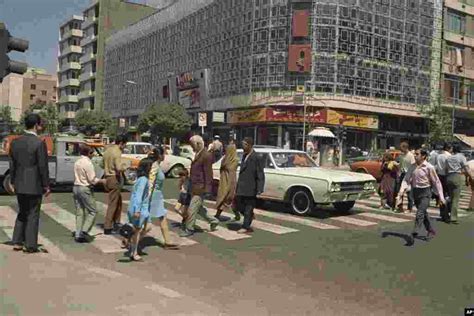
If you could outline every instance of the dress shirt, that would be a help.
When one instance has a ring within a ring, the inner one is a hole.
[[[96,176],[93,164],[89,157],[85,156],[81,156],[74,164],[74,172],[75,178],[74,185],[80,186],[84,186],[88,187],[97,184],[100,180]]]
[[[25,133],[33,135],[38,137],[37,133],[35,131],[31,130],[26,130]]]
[[[462,154],[460,153],[456,153],[458,154],[451,155],[446,161],[446,165],[445,169],[446,171],[446,175],[448,175],[452,173],[460,173],[464,170],[467,170],[467,161],[466,157]]]
[[[434,167],[426,161],[425,161],[420,165],[415,164],[409,167],[407,174],[405,176],[400,189],[400,195],[410,186],[413,188],[427,188],[432,187],[435,191],[439,197],[442,202],[445,203],[443,191],[441,183],[437,175]]]
[[[446,161],[451,155],[449,152],[445,151],[442,152],[442,153],[438,155],[436,161],[435,168],[438,174],[438,175],[445,176],[446,176]]]

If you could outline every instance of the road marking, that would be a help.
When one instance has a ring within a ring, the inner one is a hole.
[[[102,275],[111,278],[119,278],[124,276],[123,274],[115,271],[98,267],[91,266],[87,268],[87,271]]]
[[[328,218],[328,219],[337,221],[353,225],[358,226],[365,227],[370,226],[377,225],[377,223],[363,220],[351,217],[353,215],[348,215],[350,216],[344,216],[332,217]]]
[[[146,288],[153,291],[170,298],[181,298],[182,296],[181,294],[175,291],[164,287],[155,283],[144,287]]]
[[[50,240],[45,237],[40,233],[38,235],[38,243],[42,245],[44,249],[46,249],[49,253],[39,253],[40,255],[44,255],[54,260],[62,261],[66,261],[67,257],[62,250],[53,244]],[[17,214],[13,208],[5,206],[1,206],[0,211],[5,219],[13,226],[16,220]],[[12,240],[14,228],[3,228],[3,230],[8,237]]]
[[[251,225],[255,228],[280,235],[289,233],[298,232],[298,230],[296,229],[273,224],[264,222],[257,220],[253,220]],[[178,201],[174,199],[168,199],[167,202],[169,203],[174,204]],[[223,212],[221,213],[225,216],[231,217],[234,215],[227,212]],[[207,209],[214,212],[217,212],[217,210],[213,208],[208,207]]]
[[[109,235],[104,235],[102,231],[96,227],[94,225],[90,233],[94,237],[94,241],[90,244],[99,250],[103,253],[121,253],[125,251],[125,250],[121,248],[121,241],[113,236]],[[43,204],[43,210],[49,217],[72,232],[75,232],[76,228],[75,223],[76,220],[74,215],[56,204],[52,203],[50,204]]]
[[[413,220],[408,219],[390,216],[378,214],[370,213],[360,213],[356,215],[370,218],[377,219],[390,222],[399,223],[410,222]]]

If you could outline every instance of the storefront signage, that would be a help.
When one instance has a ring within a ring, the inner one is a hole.
[[[207,125],[207,113],[199,113],[198,118],[198,123],[199,127],[206,127]]]
[[[342,124],[343,126],[364,128],[371,129],[379,129],[379,120],[377,116],[363,115],[332,110],[327,110],[327,124],[338,125]]]
[[[223,112],[213,112],[212,117],[212,121],[214,122],[221,123],[225,123],[225,113]]]
[[[177,77],[177,87],[179,91],[195,88],[198,86],[198,80],[194,77],[193,73],[184,73],[178,76]]]
[[[178,95],[179,97],[179,104],[183,106],[185,109],[196,108],[200,107],[201,96],[199,88],[194,88],[196,89],[191,89],[183,91],[180,91]]]
[[[253,123],[260,122],[264,122],[266,118],[266,109],[264,108],[260,108],[258,109],[244,110],[238,111],[228,112],[228,123],[232,124]]]
[[[304,118],[304,108],[271,108],[267,109],[266,120],[270,122],[303,122]],[[326,123],[326,110],[322,109],[315,109],[307,106],[306,117],[306,123]]]

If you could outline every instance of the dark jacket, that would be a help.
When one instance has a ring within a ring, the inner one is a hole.
[[[196,156],[191,165],[191,169],[190,173],[192,196],[201,195],[205,193],[212,193],[213,173],[212,167],[213,161],[213,155],[204,149]]]
[[[48,156],[46,144],[34,135],[26,133],[26,134],[12,142],[10,153],[10,169],[11,181],[15,188],[15,192],[18,194],[35,195],[42,195],[49,184]]]
[[[265,177],[264,172],[264,168],[261,160],[256,152],[252,151],[246,162],[245,159],[245,155],[242,159],[238,181],[236,195],[239,196],[255,197],[256,196],[264,191]]]

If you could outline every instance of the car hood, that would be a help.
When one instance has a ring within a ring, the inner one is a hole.
[[[352,182],[371,181],[375,181],[375,178],[371,175],[352,172],[348,171],[318,168],[286,168],[278,169],[278,173],[286,175],[294,175],[306,178],[310,178],[324,180],[329,183],[336,182]]]

